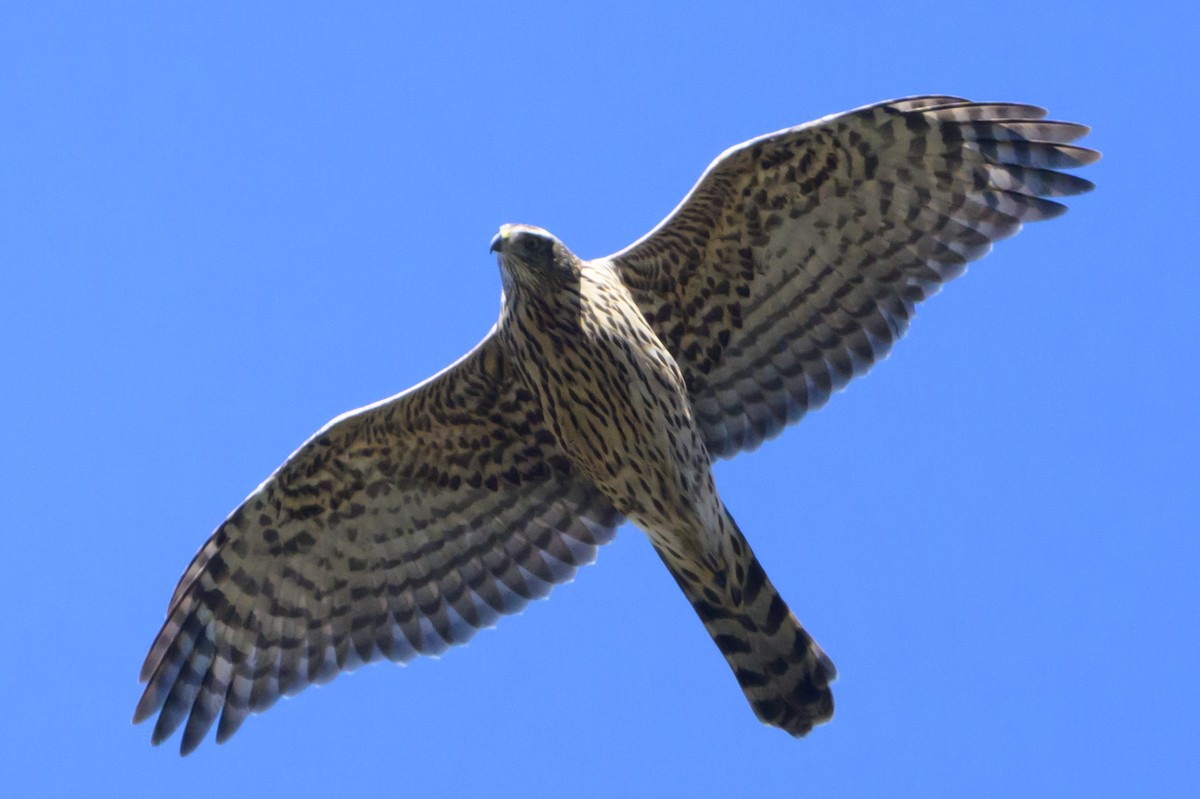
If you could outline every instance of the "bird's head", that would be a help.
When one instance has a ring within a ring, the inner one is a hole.
[[[555,290],[565,283],[578,283],[580,261],[557,238],[544,229],[534,226],[518,224],[504,224],[492,240],[490,250],[498,254],[498,259],[507,294],[518,285],[537,291]]]

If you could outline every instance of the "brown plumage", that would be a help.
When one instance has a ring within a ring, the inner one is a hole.
[[[720,155],[677,209],[641,240],[608,258],[582,262],[548,232],[528,226],[505,226],[495,240],[505,290],[499,324],[472,352],[440,374],[400,395],[335,419],[298,450],[219,527],[184,573],[141,672],[147,684],[134,721],[160,714],[152,738],[157,744],[186,721],[181,748],[190,752],[218,719],[217,741],[226,740],[251,712],[360,663],[384,657],[400,662],[459,643],[573,575],[626,517],[643,529],[721,650],[760,719],[799,736],[831,716],[833,666],[776,592],[717,493],[710,469],[712,460],[756,447],[878,361],[904,331],[916,305],[1025,222],[1049,218],[1065,209],[1046,197],[1081,193],[1092,184],[1055,170],[1090,164],[1098,155],[1068,143],[1087,132],[1082,126],[1041,120],[1045,112],[1029,106],[922,97],[882,103],[751,140]]]

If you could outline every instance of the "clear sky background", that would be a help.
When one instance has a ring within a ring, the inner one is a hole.
[[[401,3],[5,4],[0,11],[0,459],[5,574],[0,581],[0,794],[7,796],[492,796],[1181,795],[1200,781],[1198,384],[1197,17],[1182,3],[641,3],[405,4]],[[139,667],[182,569],[215,525],[301,441],[333,415],[411,386],[471,348],[497,317],[500,280],[487,243],[503,221],[545,225],[585,258],[618,250],[664,217],[718,152],[742,139],[877,100],[921,92],[1044,104],[1054,117],[1091,124],[1104,160],[1082,173],[1099,185],[1060,220],[1027,228],[926,305],[891,358],[777,440],[717,468],[722,495],[788,601],[839,666],[836,719],[799,742],[757,723],[724,662],[640,532],[628,526],[574,582],[437,661],[373,665],[252,717],[231,741],[179,759],[177,738],[152,749],[149,725],[131,726]]]

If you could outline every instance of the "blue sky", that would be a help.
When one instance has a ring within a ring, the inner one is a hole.
[[[0,584],[4,724],[0,726],[0,795],[17,796],[389,795],[1104,795],[1164,795],[1197,783],[1200,693],[1196,678],[1200,499],[1195,160],[1189,150],[1197,128],[1196,12],[1188,5],[868,3],[656,3],[471,5],[333,4],[8,4],[0,12],[0,406],[7,573]],[[630,243],[671,209],[718,151],[764,132],[881,99],[920,92],[1030,102],[1095,129],[1087,143],[1106,155],[1084,174],[1099,185],[1060,220],[1026,229],[925,306],[890,359],[779,439],[717,468],[719,489],[777,585],[839,667],[836,719],[800,742],[757,724],[720,656],[639,531],[628,526],[573,583],[440,659],[369,667],[252,717],[231,742],[178,758],[178,738],[152,749],[149,725],[131,726],[139,667],[181,570],[215,525],[302,440],[333,415],[408,387],[461,355],[485,333],[498,313],[499,277],[487,244],[502,221],[545,225],[586,258]]]

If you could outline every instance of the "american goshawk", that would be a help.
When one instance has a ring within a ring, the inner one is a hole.
[[[887,354],[921,302],[1024,223],[1054,217],[1065,207],[1046,198],[1085,192],[1092,184],[1057,170],[1089,164],[1099,154],[1070,144],[1088,129],[1050,120],[1036,107],[928,95],[881,103],[749,140],[720,155],[675,210],[641,240],[608,257],[583,262],[547,231],[506,224],[494,241],[504,288],[499,321],[482,342],[452,367],[397,396],[340,416],[314,435],[222,522],[184,572],[140,675],[146,685],[134,721],[159,714],[152,741],[159,743],[185,721],[181,750],[192,751],[219,717],[217,741],[228,739],[248,715],[363,662],[442,652],[573,576],[627,518],[643,529],[731,667],[758,718],[798,736],[831,717],[833,665],[780,598],[718,494],[709,465],[774,436]]]

